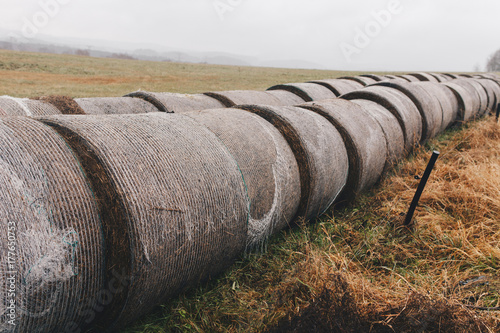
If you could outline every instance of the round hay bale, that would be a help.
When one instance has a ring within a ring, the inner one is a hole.
[[[398,76],[394,75],[384,75],[384,77],[391,80],[392,79],[400,79]]]
[[[410,73],[409,76],[413,76],[417,78],[420,81],[427,81],[439,83],[439,82],[435,77],[428,73]]]
[[[320,84],[329,89],[338,97],[353,91],[358,90],[365,86],[360,83],[352,80],[340,79],[332,79],[330,80],[322,80],[310,81],[310,83]]]
[[[460,74],[459,73],[458,78],[473,78],[473,76],[469,74]]]
[[[359,76],[371,79],[375,81],[375,82],[388,81],[386,80],[388,79],[383,76],[381,76],[373,74],[361,74],[363,75],[359,75]]]
[[[366,86],[370,85],[376,82],[375,80],[366,77],[356,76],[344,76],[337,79],[342,79],[354,81],[361,84],[361,85]]]
[[[306,221],[315,219],[324,213],[336,199],[346,184],[348,169],[348,155],[340,134],[327,120],[313,112],[297,107],[279,107],[249,105],[238,107],[244,110],[252,112],[264,118],[276,127],[286,139],[292,150],[298,163],[301,187],[301,198],[297,216],[304,217]]]
[[[403,131],[404,137],[405,152],[408,153],[418,144],[419,144],[422,138],[422,117],[418,109],[411,99],[406,95],[398,90],[380,86],[370,86],[357,91],[341,96],[342,99],[351,100],[362,99],[372,101],[379,104],[392,113],[395,117]]]
[[[478,107],[478,99],[476,98],[476,94],[470,87],[466,88],[452,81],[447,82],[443,82],[442,85],[446,87],[452,91],[457,99],[459,108],[459,111],[457,117],[457,123],[462,123],[474,118],[477,113]]]
[[[154,105],[141,99],[126,97],[107,97],[103,98],[83,98],[75,99],[75,101],[84,112],[84,113],[89,115],[110,114],[138,114],[155,112],[159,111]]]
[[[417,77],[410,75],[406,74],[404,75],[399,75],[399,77],[407,81],[408,82],[420,82],[420,81]]]
[[[385,137],[381,127],[376,120],[372,117],[360,106],[347,100],[339,99],[333,99],[320,102],[308,103],[302,105],[301,107],[311,110],[326,118],[331,123],[335,126],[341,135],[348,152],[349,170],[347,184],[341,196],[342,199],[350,201],[363,191],[372,187],[380,178],[386,165],[387,153],[387,145]]]
[[[220,102],[214,98],[201,94],[193,94],[191,95],[187,94],[151,92],[138,91],[129,94],[123,97],[130,97],[142,99],[152,104],[160,111],[170,113],[180,113],[190,111],[194,111],[207,109],[224,108],[225,106]]]
[[[335,94],[329,89],[321,85],[312,83],[291,83],[287,84],[283,84],[273,86],[267,89],[269,90],[283,90],[291,92],[302,98],[303,100],[308,101],[316,101],[334,98],[336,98]]]
[[[81,108],[75,101],[73,98],[66,96],[53,95],[49,96],[45,96],[36,98],[33,100],[38,100],[46,102],[51,104],[57,108],[61,112],[59,113],[67,115],[71,115],[86,114]]]
[[[413,84],[419,85],[425,88],[437,98],[441,106],[442,112],[442,122],[441,131],[444,131],[450,126],[456,122],[459,116],[459,105],[457,97],[445,86],[439,83],[431,82],[419,82]]]
[[[254,249],[265,244],[270,235],[277,233],[291,223],[297,212],[301,195],[299,169],[294,155],[286,140],[277,129],[264,119],[252,113],[236,109],[213,109],[202,111],[192,111],[185,114],[207,127],[224,143],[237,162],[245,180],[250,201],[250,217],[248,227],[248,234],[247,245],[249,249]]]
[[[270,91],[265,91],[269,94],[276,97],[277,98],[283,103],[283,106],[291,106],[301,104],[305,102],[305,100],[299,96],[291,92],[284,90],[268,90]]]
[[[447,77],[451,79],[450,80],[458,79],[459,77],[458,75],[447,73],[445,73],[441,74]]]
[[[482,87],[476,83],[473,83],[472,80],[461,78],[462,79],[453,80],[449,81],[460,85],[469,91],[473,99],[474,106],[473,117],[479,117],[483,115],[487,108],[487,97],[486,93]]]
[[[491,80],[484,79],[480,78],[482,79],[477,79],[474,81],[481,85],[486,92],[488,99],[488,103],[487,110],[486,114],[492,114],[496,112],[498,102],[500,95],[500,86],[496,84]]]
[[[479,115],[480,117],[485,115],[488,114],[489,110],[489,99],[487,90],[475,79],[468,79],[465,81],[474,87],[474,88],[477,92],[480,98],[480,103],[481,103]]]
[[[422,138],[421,143],[425,142],[434,137],[439,133],[442,126],[442,110],[437,98],[427,91],[424,87],[410,83],[381,82],[376,85],[389,87],[400,91],[409,97],[417,107],[422,117]]]
[[[16,98],[8,96],[2,96],[0,99],[0,115],[13,116],[35,116],[52,115],[61,114],[61,112],[51,104],[36,100],[32,100],[27,98]]]
[[[95,326],[116,330],[146,313],[169,297],[205,278],[216,275],[232,263],[233,259],[244,250],[246,240],[249,204],[243,179],[237,164],[221,141],[205,127],[187,116],[157,112],[139,115],[95,115],[66,117],[60,116],[47,117],[42,120],[58,131],[82,160],[82,166],[95,184],[106,183],[108,189],[102,189],[114,204],[109,204],[107,215],[117,216],[115,225],[108,228],[114,232],[106,235],[106,245],[112,253],[107,255],[108,267],[119,267],[124,270],[123,277],[128,283],[128,287],[115,295],[102,312]]]
[[[401,159],[406,156],[405,149],[405,140],[403,131],[396,118],[391,112],[378,103],[369,100],[359,99],[350,101],[360,106],[371,116],[378,122],[381,127],[385,137],[387,145],[387,155],[385,167],[386,170],[391,167]]]
[[[236,105],[249,104],[257,104],[277,106],[287,105],[277,97],[265,91],[254,91],[248,90],[246,91],[233,91],[211,92],[203,93],[206,95],[215,99],[219,101],[227,107],[232,107]]]
[[[431,75],[436,78],[439,82],[445,82],[451,80],[451,78],[440,73],[428,73]]]
[[[91,310],[99,306],[99,293],[104,287],[104,245],[97,203],[77,160],[64,140],[48,126],[28,117],[2,117],[0,121],[0,218],[2,222],[0,226],[0,275],[3,282],[0,288],[2,311],[0,315],[0,332],[65,332],[78,328],[82,328]],[[15,302],[15,326],[9,325],[11,300]]]

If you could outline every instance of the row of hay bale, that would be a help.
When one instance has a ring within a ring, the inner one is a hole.
[[[298,220],[313,220],[328,210],[334,202],[351,200],[361,192],[373,186],[391,165],[408,154],[415,146],[432,138],[450,126],[482,116],[492,111],[500,101],[500,84],[496,76],[447,78],[432,83],[428,73],[417,82],[398,77],[364,76],[276,86],[265,92],[232,91],[192,95],[140,92],[118,99],[71,99],[55,96],[35,100],[70,114],[25,113],[23,117],[0,117],[0,218],[4,221],[0,226],[0,274],[6,283],[1,288],[0,332],[78,332],[93,327],[96,331],[117,330],[179,292],[221,272],[246,250],[263,247],[268,237]],[[114,114],[122,101],[129,114]],[[29,102],[4,98],[27,107]],[[16,305],[14,314],[8,305],[13,298]],[[13,314],[17,326],[8,324]]]

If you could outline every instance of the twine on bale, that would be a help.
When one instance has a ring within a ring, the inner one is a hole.
[[[75,101],[72,97],[56,95],[52,95],[50,96],[45,96],[34,98],[34,100],[38,100],[46,102],[51,104],[57,108],[61,112],[59,113],[67,115],[71,115],[86,114]]]
[[[358,76],[344,76],[337,79],[342,79],[351,80],[361,84],[364,86],[367,86],[376,83],[377,81],[373,79],[368,77]]]
[[[138,91],[126,95],[123,97],[130,97],[142,99],[152,104],[160,111],[171,113],[180,113],[184,112],[218,108],[223,108],[226,106],[214,98],[201,94],[195,94],[191,95],[187,94],[170,93],[164,92],[152,92]]]
[[[466,80],[462,79],[458,79],[442,83],[462,96],[466,105],[470,106],[464,110],[465,112],[463,115],[464,121],[468,121],[475,118],[479,117],[481,110],[481,98],[477,90],[470,84]]]
[[[458,104],[458,112],[456,122],[458,124],[468,121],[473,118],[477,109],[477,99],[474,99],[474,93],[458,84],[451,82],[443,82],[442,85],[448,88],[455,96],[457,100]]]
[[[8,96],[2,96],[0,99],[0,115],[15,116],[29,116],[31,117],[36,116],[51,115],[62,114],[59,110],[50,104],[42,101],[27,99],[29,98],[16,98]]]
[[[356,104],[346,100],[340,99],[332,99],[327,101],[306,103],[300,106],[301,107],[315,112],[322,116],[335,126],[342,137],[343,142],[348,152],[349,169],[347,182],[341,197],[342,200],[351,201],[361,192],[377,183],[381,176],[386,165],[387,153],[387,143],[382,129],[375,119],[369,116],[363,108]]]
[[[75,101],[84,112],[86,114],[98,115],[99,114],[138,114],[155,112],[159,111],[154,105],[144,100],[130,97],[106,97],[102,98],[83,98],[75,99]]]
[[[291,106],[301,104],[305,102],[305,100],[299,96],[291,92],[284,90],[268,90],[267,93],[277,98],[281,101],[283,106]]]
[[[215,134],[226,146],[239,165],[247,186],[250,202],[250,216],[247,243],[248,250],[263,249],[269,237],[289,225],[297,212],[301,195],[299,169],[294,155],[287,142],[280,132],[267,121],[252,113],[237,109],[214,109],[184,113],[205,126]]]
[[[336,98],[335,94],[329,89],[321,85],[312,83],[290,83],[288,84],[284,84],[272,86],[267,90],[283,90],[291,92],[302,98],[305,101],[316,101],[334,98]]]
[[[74,116],[46,117],[43,121],[57,129],[79,156],[86,156],[84,162],[88,172],[98,172],[93,178],[103,179],[112,192],[108,196],[116,202],[108,208],[107,216],[116,216],[119,220],[115,231],[109,226],[104,227],[114,235],[105,232],[107,247],[116,253],[107,266],[108,270],[115,265],[125,268],[125,279],[128,283],[128,289],[122,291],[117,300],[108,305],[102,313],[98,326],[118,330],[172,296],[200,281],[214,276],[231,264],[236,256],[244,250],[247,231],[249,203],[243,179],[237,164],[221,141],[205,127],[185,115],[156,113],[138,115]]]
[[[287,104],[282,101],[277,97],[265,91],[238,90],[238,91],[207,92],[203,94],[219,101],[227,107],[232,107],[237,105],[248,104],[259,104],[277,106],[283,106]]]
[[[442,123],[440,131],[443,132],[450,126],[455,123],[458,117],[459,111],[459,106],[457,98],[446,86],[440,83],[430,82],[419,82],[414,84],[425,88],[428,92],[433,94],[437,99],[441,107],[442,111]]]
[[[296,107],[279,107],[248,105],[239,108],[256,114],[264,118],[276,127],[286,139],[292,150],[298,163],[301,188],[301,199],[297,215],[307,220],[313,220],[324,213],[336,199],[346,184],[348,169],[348,158],[346,149],[339,133],[327,120],[311,111]]]
[[[104,246],[98,210],[90,188],[77,160],[62,138],[53,130],[35,120],[25,117],[5,117],[0,119],[0,199],[0,218],[3,222],[0,226],[0,256],[5,259],[0,264],[2,282],[9,278],[10,284],[3,283],[0,288],[1,315],[0,332],[63,332],[83,327],[89,311],[98,306],[98,300],[95,296],[103,287]],[[14,297],[16,307],[15,326],[10,325],[7,306]]]
[[[318,80],[308,82],[322,85],[327,88],[331,90],[335,95],[337,97],[362,88],[365,87],[360,83],[352,80],[342,79],[332,79],[330,80]]]

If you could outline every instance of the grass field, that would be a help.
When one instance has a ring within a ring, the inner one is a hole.
[[[395,166],[377,187],[347,207],[338,207],[314,224],[298,226],[271,239],[266,253],[248,255],[217,279],[184,294],[158,308],[157,312],[131,327],[125,332],[284,332],[312,330],[318,332],[367,332],[371,329],[376,332],[500,332],[500,278],[498,274],[500,262],[500,125],[487,118],[448,132],[418,149],[406,160]],[[60,94],[74,97],[119,96],[138,89],[189,93],[237,89],[264,89],[277,83],[296,82],[355,74],[331,71],[293,70],[147,62],[0,51],[0,93],[20,97]],[[433,149],[441,150],[441,155],[416,214],[416,222],[412,229],[401,228],[401,223],[419,181],[414,177],[422,173]]]

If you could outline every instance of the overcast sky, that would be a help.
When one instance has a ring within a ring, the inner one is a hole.
[[[26,37],[45,35],[89,39],[108,40],[110,45],[122,46],[124,42],[156,44],[160,47],[199,51],[227,52],[257,57],[262,60],[295,59],[317,64],[322,68],[343,70],[446,71],[472,71],[477,64],[483,68],[489,55],[500,48],[500,0],[355,0],[347,1],[325,0],[125,0],[117,1],[95,0],[1,0],[0,29],[19,33],[23,30]]]

